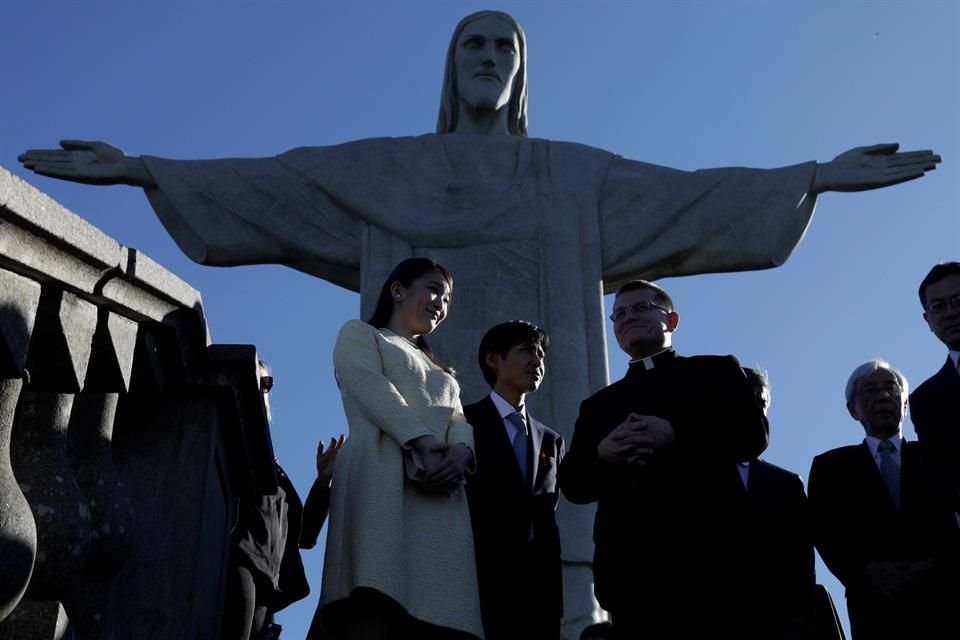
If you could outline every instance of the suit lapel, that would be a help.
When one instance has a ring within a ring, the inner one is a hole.
[[[528,413],[531,441],[530,483],[528,489],[534,490],[537,486],[539,468],[539,464],[543,438],[544,426],[532,417]]]
[[[482,402],[482,425],[475,425],[475,438],[482,438],[485,445],[484,452],[488,460],[494,458],[502,462],[505,467],[511,469],[511,476],[516,484],[522,486],[523,482],[521,473],[512,444],[508,438],[503,419],[489,395]],[[484,464],[482,460],[478,460],[478,464]]]
[[[924,484],[922,477],[926,463],[922,458],[918,448],[905,440],[901,452],[901,510],[908,509],[913,509],[921,493],[927,488]]]

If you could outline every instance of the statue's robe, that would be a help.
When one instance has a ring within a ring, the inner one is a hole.
[[[222,266],[262,263],[284,264],[361,293],[363,311],[370,312],[385,277],[401,259],[426,254],[451,270],[455,279],[454,300],[447,320],[431,338],[431,345],[458,369],[468,402],[486,393],[476,362],[476,348],[484,331],[505,319],[527,319],[546,328],[554,341],[545,388],[538,393],[538,416],[569,433],[579,401],[606,384],[602,292],[631,279],[768,268],[783,263],[804,234],[814,208],[814,197],[807,195],[815,163],[770,170],[731,168],[686,172],[630,160],[584,145],[510,136],[428,135],[416,137],[371,139],[333,146],[298,148],[273,158],[186,161],[143,158],[158,187],[147,192],[153,207],[182,250],[198,263]]]
[[[477,363],[476,351],[483,332],[501,321],[524,318],[546,328],[552,340],[544,386],[531,397],[532,412],[570,440],[580,401],[607,384],[602,294],[631,279],[768,268],[782,264],[802,238],[813,213],[816,198],[808,193],[817,165],[813,162],[771,170],[728,168],[687,172],[635,161],[585,145],[513,136],[451,134],[362,140],[334,146],[298,148],[272,158],[187,161],[143,158],[158,187],[147,192],[153,207],[182,250],[197,263],[223,266],[260,263],[282,263],[361,293],[362,317],[369,316],[385,277],[401,259],[425,255],[448,267],[456,279],[449,317],[429,339],[435,352],[458,370],[465,403],[487,394]],[[564,534],[564,556],[584,561],[592,556],[587,512],[583,514],[586,530]]]

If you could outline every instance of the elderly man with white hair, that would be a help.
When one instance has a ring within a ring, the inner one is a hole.
[[[904,376],[884,360],[872,360],[857,367],[847,381],[845,397],[849,414],[862,425],[866,435],[862,443],[833,449],[815,457],[810,473],[808,490],[816,547],[827,566],[845,587],[853,640],[955,637],[956,623],[949,610],[957,592],[957,522],[949,502],[915,442],[905,441],[901,427],[907,411],[908,383]]]

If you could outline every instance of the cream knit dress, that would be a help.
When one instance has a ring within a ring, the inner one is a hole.
[[[356,587],[371,587],[394,599],[416,619],[483,637],[480,614],[473,540],[467,499],[463,488],[451,497],[425,493],[405,477],[402,445],[420,436],[432,435],[442,442],[474,445],[472,427],[464,419],[456,380],[427,359],[420,350],[403,338],[355,319],[342,326],[334,351],[334,362],[350,435],[337,459],[333,481],[320,607],[348,597]]]

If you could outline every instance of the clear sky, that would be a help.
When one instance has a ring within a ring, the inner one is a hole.
[[[852,146],[899,141],[905,149],[934,149],[945,158],[940,168],[923,179],[877,192],[823,195],[808,234],[788,262],[776,270],[664,280],[683,319],[674,341],[682,354],[733,353],[745,364],[768,368],[773,383],[772,440],[765,458],[806,476],[814,454],[863,439],[862,429],[845,411],[842,388],[849,373],[867,359],[884,356],[903,371],[914,387],[941,366],[946,353],[923,323],[915,288],[934,262],[960,259],[960,2],[944,1],[672,2],[439,1],[371,2],[172,0],[162,2],[35,0],[5,7],[3,97],[0,112],[0,163],[126,245],[140,249],[202,292],[215,343],[255,343],[274,369],[273,434],[276,451],[303,496],[313,479],[315,442],[347,430],[332,373],[331,350],[338,327],[358,314],[359,296],[282,267],[207,268],[188,262],[165,233],[140,190],[125,187],[97,188],[32,176],[15,161],[24,149],[52,147],[61,138],[104,139],[131,153],[183,158],[266,156],[304,145],[327,145],[366,137],[412,135],[434,131],[447,39],[460,17],[480,8],[506,9],[526,27],[529,48],[530,136],[588,144],[637,159],[683,169],[735,166],[773,167],[830,158]],[[319,593],[323,543],[304,556],[314,593],[280,615],[285,637],[303,637]],[[821,565],[817,577],[828,585],[845,618],[843,590]],[[623,375],[626,360],[614,346],[609,350],[611,380]]]

